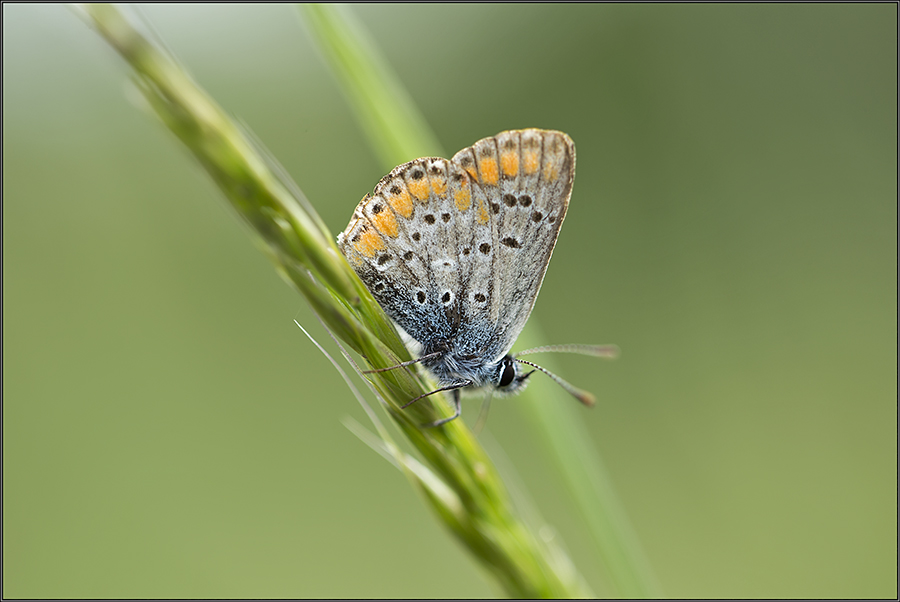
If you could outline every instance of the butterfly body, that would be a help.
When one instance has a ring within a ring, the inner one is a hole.
[[[341,251],[384,310],[421,348],[421,361],[445,388],[489,386],[506,393],[519,388],[526,382],[509,352],[531,312],[566,213],[574,177],[575,145],[565,133],[546,130],[531,129],[504,132],[479,141],[448,159],[421,158],[396,167],[359,203],[346,230],[337,237]]]

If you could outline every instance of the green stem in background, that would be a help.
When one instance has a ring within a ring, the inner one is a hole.
[[[389,367],[409,357],[393,326],[336,248],[333,237],[298,188],[263,147],[194,82],[172,57],[142,34],[119,9],[111,5],[82,5],[81,14],[132,68],[136,85],[158,117],[189,149],[214,180],[238,215],[256,233],[280,274],[306,298],[328,329],[373,368]],[[508,493],[490,459],[461,419],[438,428],[422,429],[418,425],[451,415],[448,403],[421,402],[403,411],[399,405],[430,390],[412,370],[394,370],[368,375],[368,380],[400,430],[424,460],[424,464],[401,452],[386,439],[384,449],[390,453],[452,533],[476,556],[510,596],[521,598],[591,597],[591,592],[570,566],[562,551],[529,531],[514,511]],[[389,153],[403,153],[402,144]],[[408,149],[424,143],[418,138]]]
[[[659,598],[661,589],[627,516],[619,501],[602,461],[595,449],[582,419],[576,414],[584,409],[577,406],[566,396],[559,395],[556,384],[542,379],[531,383],[524,400],[526,416],[552,456],[595,543],[605,575],[610,583],[610,589],[616,596],[642,598]],[[536,323],[519,336],[518,343],[522,348],[536,347],[546,341]],[[540,364],[553,372],[558,372],[550,355],[541,355]]]
[[[612,595],[624,597],[658,597],[660,590],[635,534],[586,431],[576,413],[585,410],[572,402],[562,390],[533,379],[533,383],[522,395],[524,403],[520,403],[556,463],[596,546]],[[302,13],[318,46],[337,76],[386,172],[401,163],[422,156],[448,156],[440,150],[426,121],[411,101],[402,84],[367,33],[346,7],[316,4],[304,5]],[[518,346],[525,348],[546,343],[533,314],[518,340]],[[553,361],[542,356],[541,363],[553,371]]]
[[[442,155],[440,144],[400,80],[369,37],[367,31],[350,16],[349,12],[336,5],[307,4],[303,13],[318,45],[339,81],[356,114],[358,122],[366,134],[370,145],[387,171],[398,165],[420,157]]]

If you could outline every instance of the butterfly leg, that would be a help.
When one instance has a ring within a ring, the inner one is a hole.
[[[419,396],[411,400],[400,407],[404,409],[423,398],[443,391],[456,390],[473,384],[472,381],[467,380],[458,383],[454,383],[434,390]],[[458,398],[458,391],[455,392]]]
[[[459,417],[461,413],[460,392],[458,388],[452,390],[452,398],[455,408],[455,412],[451,417],[445,418],[423,425],[423,428],[431,428],[436,427],[451,421]]]

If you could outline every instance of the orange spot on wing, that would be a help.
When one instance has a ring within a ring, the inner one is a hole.
[[[459,211],[463,212],[469,209],[471,205],[471,193],[469,187],[464,187],[455,192],[454,197],[456,206]]]
[[[418,200],[422,201],[426,200],[430,193],[429,190],[429,186],[425,178],[418,180],[412,180],[407,183],[407,185],[410,191]]]
[[[380,233],[393,237],[396,237],[398,233],[398,226],[396,220],[391,212],[387,210],[383,210],[377,214],[373,214],[370,218],[373,224]]]
[[[549,161],[544,165],[543,178],[545,180],[551,182],[555,181],[559,175],[559,164],[555,161]]]
[[[433,177],[431,180],[431,186],[434,193],[442,197],[446,194],[447,186],[446,180],[442,177]]]
[[[485,183],[492,185],[496,185],[498,183],[499,175],[497,161],[492,157],[487,157],[482,159],[479,165],[480,180]]]
[[[373,230],[366,230],[360,234],[359,240],[355,243],[355,247],[359,253],[367,257],[373,257],[377,251],[384,247],[384,243],[381,237]]]
[[[524,169],[525,173],[529,175],[533,174],[538,171],[539,166],[539,162],[538,155],[537,151],[533,150],[525,151],[524,158]]]
[[[386,194],[389,205],[400,215],[404,218],[410,218],[413,212],[413,204],[409,194],[405,189],[400,194],[394,195]]]
[[[476,220],[480,225],[484,225],[488,223],[489,219],[489,214],[488,209],[483,199],[479,199],[477,209]]]
[[[518,174],[519,166],[519,158],[518,153],[511,151],[507,151],[501,154],[501,165],[504,175],[509,176],[515,176]]]

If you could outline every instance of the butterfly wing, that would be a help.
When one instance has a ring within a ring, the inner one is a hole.
[[[408,334],[428,348],[443,341],[456,339],[461,333],[474,340],[472,325],[478,325],[467,298],[487,308],[487,295],[483,291],[493,274],[490,259],[484,252],[477,256],[475,251],[481,243],[492,247],[495,236],[486,198],[463,169],[442,158],[423,158],[399,166],[381,180],[372,195],[364,198],[357,208],[349,226],[338,238],[339,247],[381,306]],[[469,290],[472,282],[485,282],[476,293]]]
[[[486,319],[495,335],[484,352],[486,359],[498,359],[508,353],[530,315],[539,291],[567,209],[574,179],[575,150],[573,141],[563,132],[532,129],[505,132],[479,141],[455,155],[451,162],[463,168],[488,200],[494,241],[491,251],[492,261],[492,287]]]
[[[564,133],[532,129],[506,132],[482,140],[456,154],[453,159],[422,158],[397,167],[377,184],[373,195],[363,198],[346,230],[338,238],[339,247],[381,306],[408,334],[428,348],[443,341],[454,340],[457,350],[491,361],[506,355],[527,320],[542,282],[568,203],[574,175],[574,144]]]

